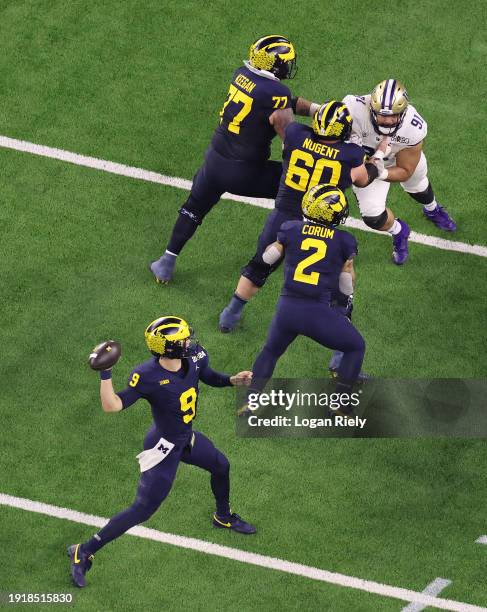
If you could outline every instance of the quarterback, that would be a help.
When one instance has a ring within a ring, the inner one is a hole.
[[[85,574],[92,567],[93,554],[132,527],[148,520],[159,507],[170,491],[180,462],[200,467],[211,474],[210,484],[216,503],[216,511],[213,517],[213,527],[231,530],[245,534],[255,533],[255,528],[230,510],[229,499],[230,483],[229,476],[230,464],[224,454],[203,434],[192,429],[192,422],[196,415],[200,380],[215,388],[250,383],[252,372],[244,372],[231,376],[216,372],[210,366],[207,352],[193,340],[191,330],[182,318],[164,315],[152,322],[145,331],[146,344],[154,357],[136,367],[130,375],[127,387],[118,393],[114,391],[111,379],[111,370],[101,370],[100,392],[102,407],[105,412],[118,412],[126,409],[140,399],[144,399],[150,404],[154,423],[145,436],[143,452],[137,455],[141,473],[136,496],[132,505],[115,516],[88,541],[68,547],[72,578],[75,586],[85,587]]]
[[[426,121],[409,102],[408,94],[403,84],[395,79],[388,79],[379,83],[370,94],[361,96],[347,95],[343,100],[352,115],[353,121],[351,141],[361,145],[378,167],[378,177],[367,187],[353,186],[363,221],[373,229],[390,233],[393,239],[393,261],[398,265],[404,264],[408,256],[408,239],[410,231],[407,223],[396,218],[386,203],[390,183],[400,182],[401,186],[414,200],[423,205],[423,212],[426,218],[443,230],[452,232],[456,230],[456,225],[447,212],[436,200],[432,187],[427,175],[427,165],[426,158],[422,150],[427,131]],[[387,147],[385,151],[376,149],[383,139],[387,139]]]
[[[226,99],[220,112],[220,120],[206,153],[204,162],[194,177],[190,195],[181,208],[164,254],[149,266],[157,282],[166,283],[172,279],[177,257],[224,192],[247,196],[275,198],[278,190],[282,169],[281,162],[269,160],[272,140],[292,118],[294,111],[307,115],[312,105],[304,100],[291,97],[291,92],[282,81],[293,78],[296,72],[296,53],[293,45],[287,38],[277,35],[261,37],[251,45],[248,60],[234,72]]]

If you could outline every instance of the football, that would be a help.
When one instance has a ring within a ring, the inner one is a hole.
[[[117,363],[121,356],[121,344],[113,340],[109,340],[97,345],[91,352],[89,356],[89,364],[92,369],[97,371],[109,369]]]

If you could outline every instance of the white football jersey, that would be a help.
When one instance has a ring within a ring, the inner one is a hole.
[[[362,146],[368,155],[372,155],[383,137],[375,132],[370,116],[370,104],[371,94],[362,96],[348,95],[344,97],[343,101],[346,105],[352,117],[353,121],[351,141]],[[400,150],[416,145],[427,136],[427,123],[418,113],[414,107],[409,104],[402,124],[397,133],[392,137],[390,142],[391,150],[384,159],[384,163],[387,167],[395,164],[395,157]]]

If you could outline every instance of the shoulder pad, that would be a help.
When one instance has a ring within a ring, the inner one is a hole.
[[[397,134],[400,137],[404,139],[405,144],[412,146],[422,141],[427,136],[427,124],[423,117],[418,113],[414,107],[410,105],[407,110],[403,123]]]

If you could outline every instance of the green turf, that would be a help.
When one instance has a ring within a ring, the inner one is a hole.
[[[349,92],[363,93],[390,73],[402,77],[429,126],[427,152],[433,184],[459,223],[458,240],[486,245],[482,163],[476,163],[484,146],[480,125],[485,116],[481,85],[474,67],[485,58],[486,48],[480,33],[481,5],[473,5],[460,21],[454,2],[402,3],[387,11],[354,2],[334,2],[318,10],[289,2],[232,4],[104,2],[15,2],[0,2],[0,22],[4,41],[0,65],[0,133],[188,178],[198,167],[226,92],[229,76],[246,52],[249,42],[263,32],[282,30],[297,42],[300,68],[292,90],[316,100]],[[252,253],[267,211],[229,201],[217,206],[180,259],[174,283],[165,289],[153,283],[146,264],[160,254],[185,192],[1,149],[3,239],[0,247],[2,363],[0,491],[108,517],[132,502],[137,476],[136,456],[151,416],[143,404],[120,415],[104,415],[99,407],[97,378],[86,367],[87,352],[100,339],[113,336],[122,342],[124,355],[113,376],[120,389],[133,365],[147,358],[142,338],[145,324],[163,312],[177,313],[191,321],[217,369],[231,372],[250,367],[266,335],[281,281],[278,271],[248,309],[236,334],[223,337],[217,330],[217,316],[233,290],[240,268]],[[231,459],[233,507],[258,525],[258,536],[247,539],[210,529],[212,503],[206,475],[183,465],[171,494],[149,526],[420,591],[438,575],[453,580],[443,596],[487,606],[487,591],[482,572],[487,551],[474,540],[486,531],[482,507],[487,493],[485,444],[472,440],[252,440],[235,438],[234,391],[204,388],[195,427],[207,433]],[[447,377],[485,378],[485,259],[411,244],[411,258],[403,269],[390,264],[390,239],[356,231],[360,246],[354,320],[367,342],[365,369],[376,376],[410,378]],[[77,605],[100,609],[245,609],[398,610],[399,602],[127,537],[98,554],[88,590],[77,594]],[[0,538],[10,562],[0,568],[0,589],[70,591],[62,546],[92,534],[91,528],[1,508]],[[321,377],[329,353],[310,341],[299,338],[279,362],[276,376]],[[392,207],[418,231],[443,236],[421,217],[420,208],[395,186],[391,192]]]

